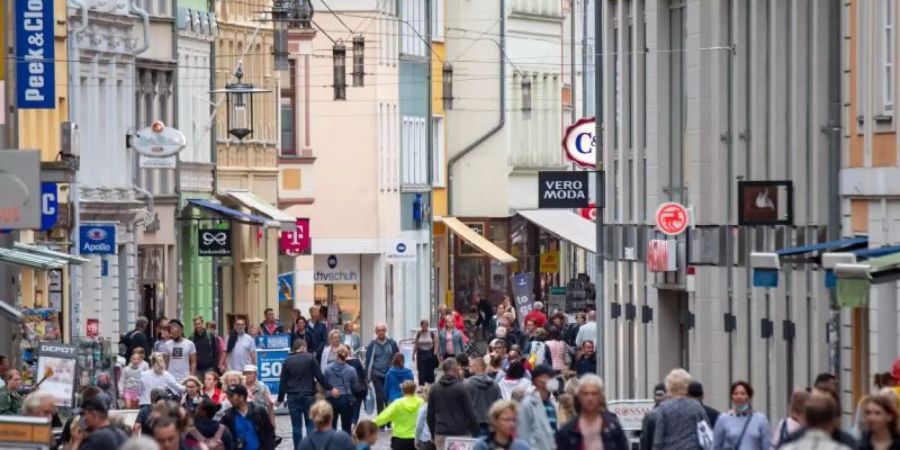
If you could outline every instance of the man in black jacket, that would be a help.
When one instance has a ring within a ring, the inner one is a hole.
[[[293,345],[293,354],[284,361],[281,373],[277,403],[283,402],[286,395],[291,422],[293,442],[297,445],[303,440],[303,426],[305,421],[306,436],[313,432],[313,424],[309,416],[310,407],[315,402],[316,388],[315,381],[322,385],[326,392],[331,390],[331,386],[327,383],[318,363],[312,353],[307,352],[307,342],[302,339],[295,339]]]
[[[131,355],[134,351],[134,349],[139,347],[144,349],[145,353],[145,359],[149,360],[149,357],[152,351],[150,340],[147,335],[147,328],[149,324],[149,320],[143,316],[137,318],[135,325],[135,329],[126,334],[123,338],[124,343],[126,347],[126,351],[124,356],[126,362],[130,361]]]
[[[452,358],[447,358],[441,365],[444,374],[438,382],[433,386],[427,411],[427,423],[433,437],[433,441],[438,449],[444,449],[447,437],[469,437],[478,435],[479,428],[467,389],[462,381],[461,370],[457,361]]]
[[[257,448],[261,450],[275,450],[275,431],[266,410],[247,400],[249,390],[243,385],[234,385],[229,387],[227,393],[228,399],[232,406],[225,414],[220,423],[232,433],[237,448]],[[254,442],[259,444],[254,446]]]
[[[194,329],[194,333],[191,339],[194,344],[196,351],[196,362],[197,374],[201,379],[207,371],[217,369],[220,356],[220,349],[217,337],[207,331],[206,324],[202,316],[198,316],[193,319]]]
[[[704,392],[702,384],[696,381],[692,381],[689,385],[688,392],[688,396],[700,402],[703,406],[706,412],[709,422],[710,427],[714,429],[717,420],[720,414],[719,411],[707,405],[703,402],[704,396]]]

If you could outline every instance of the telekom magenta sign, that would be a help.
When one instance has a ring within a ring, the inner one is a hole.
[[[295,230],[290,230],[282,231],[279,240],[279,249],[281,253],[289,256],[306,255],[311,254],[311,241],[309,232],[310,222],[309,218],[298,218],[296,221],[296,226]]]

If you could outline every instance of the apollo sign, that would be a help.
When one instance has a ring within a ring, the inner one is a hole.
[[[81,224],[79,231],[79,249],[81,254],[115,254],[116,240],[116,226],[112,224],[105,225],[93,224]]]
[[[594,118],[586,118],[578,121],[568,127],[564,135],[562,144],[568,160],[581,166],[587,168],[596,168],[597,150],[596,122]]]

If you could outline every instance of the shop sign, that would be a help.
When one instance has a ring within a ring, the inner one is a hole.
[[[385,241],[384,250],[385,259],[389,262],[415,262],[417,259],[417,250],[415,241],[406,239],[394,239]]]
[[[56,107],[55,78],[54,28],[56,23],[54,16],[54,1],[50,0],[15,1],[15,20],[16,90],[16,105],[18,109],[52,109]]]
[[[542,171],[538,173],[539,189],[539,199],[538,204],[539,208],[583,208],[588,206],[589,192],[588,171]]]
[[[106,225],[98,224],[81,224],[79,231],[79,250],[81,254],[115,254],[116,248],[116,226],[111,224]]]
[[[281,231],[279,242],[279,249],[282,254],[290,256],[305,255],[310,254],[311,249],[310,226],[310,219],[306,218],[298,218],[296,221],[296,228],[293,230],[285,230]]]
[[[598,210],[595,202],[589,202],[587,207],[583,208],[579,210],[581,216],[587,220],[596,221]]]
[[[559,273],[560,253],[557,249],[552,251],[542,252],[540,255],[540,273]]]
[[[613,400],[608,403],[607,407],[609,412],[616,414],[623,429],[627,431],[641,431],[644,417],[652,411],[656,402],[652,399],[638,399],[636,400]]]
[[[41,194],[39,153],[35,151],[15,150],[0,150],[0,230],[23,229],[38,229],[41,225]]]
[[[293,303],[294,295],[294,272],[292,271],[278,275],[278,297],[279,302],[288,302]]]
[[[517,317],[522,328],[524,328],[524,321],[525,317],[533,308],[534,299],[533,296],[533,277],[531,271],[526,273],[518,274],[513,276],[513,291],[515,298],[515,304],[517,312]]]
[[[648,245],[647,262],[647,269],[651,272],[669,272],[677,270],[677,262],[676,258],[677,254],[677,240],[672,240],[653,239],[649,241]]]
[[[562,144],[568,160],[585,168],[592,168],[596,167],[597,151],[596,123],[595,118],[584,118],[567,127]]]
[[[186,146],[186,140],[184,135],[178,130],[172,127],[167,127],[160,121],[154,121],[150,126],[137,131],[131,141],[131,145],[134,150],[141,155],[153,158],[164,158],[173,156],[179,153]]]
[[[177,156],[159,157],[152,157],[143,155],[139,155],[139,167],[147,169],[175,169],[177,166]]]
[[[290,348],[290,334],[275,334],[273,335],[261,335],[255,337],[255,344],[257,349],[270,350],[286,350]]]
[[[212,256],[216,257],[231,256],[231,229],[198,229],[198,256]]]
[[[360,270],[359,255],[330,255],[314,255],[314,282],[321,284],[356,284],[360,282]]]
[[[63,344],[54,342],[40,342],[38,349],[38,362],[37,373],[41,375],[39,381],[44,381],[40,384],[39,391],[51,393],[56,405],[70,408],[74,406],[74,395],[77,372],[78,349],[76,345]]]
[[[41,230],[47,231],[53,228],[57,221],[59,208],[58,201],[58,188],[56,183],[50,182],[43,182],[41,185]]]
[[[660,205],[656,212],[656,227],[663,233],[670,236],[677,236],[686,230],[689,224],[689,214],[686,208],[682,204],[671,202],[667,202]]]
[[[285,348],[276,350],[257,350],[257,358],[258,379],[266,385],[271,392],[278,392],[280,383],[280,379],[284,361],[289,355],[289,350]]]
[[[738,183],[739,225],[793,225],[793,181],[743,181]]]

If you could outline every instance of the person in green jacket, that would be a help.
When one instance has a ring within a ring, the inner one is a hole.
[[[5,375],[6,386],[0,389],[0,415],[20,415],[23,401],[23,397],[18,391],[21,385],[22,379],[18,370],[8,370]]]
[[[394,401],[376,417],[375,423],[379,428],[390,422],[392,430],[391,450],[415,450],[415,435],[418,413],[424,402],[422,398],[416,395],[416,382],[408,379],[401,384],[401,389],[403,393],[403,397]]]

